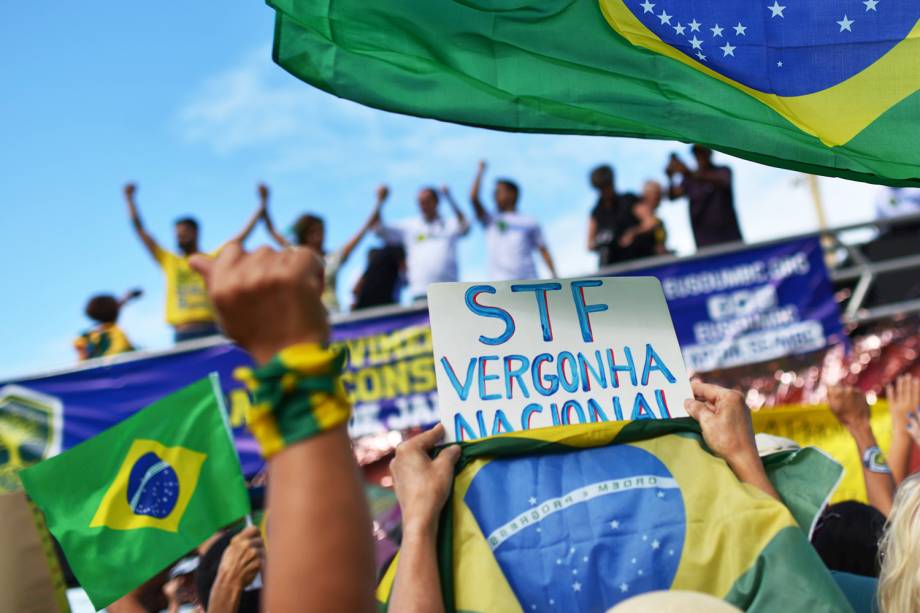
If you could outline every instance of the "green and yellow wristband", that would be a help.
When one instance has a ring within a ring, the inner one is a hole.
[[[307,343],[291,346],[281,351],[267,363],[255,369],[237,368],[233,375],[247,386],[252,397],[252,404],[246,416],[247,425],[260,446],[263,457],[267,459],[290,445],[334,428],[348,421],[351,407],[340,379],[345,360],[345,352],[331,350],[318,344]]]

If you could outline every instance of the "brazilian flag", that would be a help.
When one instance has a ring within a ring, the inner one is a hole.
[[[316,87],[366,105],[400,113],[498,129],[531,132],[598,134],[695,142],[757,162],[819,174],[894,184],[920,183],[920,27],[920,4],[914,0],[693,0],[335,0],[267,0],[276,11],[273,58],[284,69]]]
[[[784,498],[785,506],[751,486],[740,482],[724,462],[707,451],[695,422],[688,418],[567,426],[511,433],[462,445],[452,493],[440,520],[438,552],[441,582],[447,610],[468,612],[559,611],[601,612],[630,597],[651,591],[672,589],[703,592],[722,598],[746,611],[850,611],[849,605],[807,539],[814,520],[842,474],[840,466],[813,448],[769,457],[765,462],[769,476]],[[377,594],[385,609],[398,561],[398,556],[384,575]]]
[[[108,430],[62,454],[20,471],[23,488],[45,515],[48,528],[58,540],[75,575],[97,609],[105,607],[138,586],[192,550],[219,529],[245,516],[250,509],[239,461],[224,421],[215,375],[191,385],[160,400]]]

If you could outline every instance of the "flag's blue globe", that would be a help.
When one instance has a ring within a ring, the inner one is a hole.
[[[633,595],[670,587],[677,572],[686,531],[686,514],[681,492],[667,467],[657,457],[638,447],[619,445],[555,454],[491,461],[476,474],[464,499],[476,519],[516,597],[525,611],[602,611]]]
[[[148,452],[140,457],[133,466],[129,475],[127,492],[128,502],[131,509],[136,515],[145,515],[161,519],[167,517],[173,510],[177,504],[179,493],[179,481],[175,470],[153,452]]]
[[[798,96],[825,90],[850,78],[874,63],[904,39],[920,18],[920,1],[874,0],[614,0],[623,2],[632,14],[665,43],[703,65],[737,82],[759,91],[784,96]]]

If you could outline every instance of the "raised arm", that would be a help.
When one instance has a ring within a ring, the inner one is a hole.
[[[895,491],[895,484],[891,471],[886,464],[877,444],[870,422],[870,410],[864,394],[859,390],[851,387],[835,386],[828,389],[828,403],[831,411],[840,424],[845,427],[855,441],[863,469],[863,475],[867,493],[868,502],[887,517],[890,513]]]
[[[124,186],[124,194],[128,209],[131,222],[135,232],[150,254],[155,260],[159,260],[159,255],[161,249],[156,241],[146,230],[143,225],[135,199],[137,188],[136,184],[129,183]]]
[[[340,265],[344,265],[354,250],[370,229],[379,223],[381,217],[380,213],[384,203],[388,195],[388,188],[385,186],[380,186],[377,191],[376,196],[376,202],[371,214],[366,221],[354,236],[342,247]]]
[[[695,399],[685,401],[685,409],[690,416],[699,422],[705,441],[715,454],[724,459],[740,481],[752,485],[782,503],[781,498],[769,480],[756,448],[750,411],[741,394],[735,391],[698,381],[692,381],[692,389]]]
[[[910,375],[901,375],[894,384],[887,386],[886,393],[892,425],[892,437],[888,457],[888,464],[896,484],[900,484],[908,474],[910,452],[913,445],[913,441],[908,431],[909,415],[920,409],[920,379]]]
[[[264,201],[263,214],[262,216],[265,223],[266,229],[278,246],[283,248],[291,246],[291,243],[280,233],[276,229],[268,209],[269,188],[264,184],[259,184],[259,191],[260,196]]]
[[[447,185],[443,185],[441,188],[441,192],[456,216],[461,235],[466,235],[470,229],[469,223],[464,214],[453,197]]]
[[[439,514],[449,495],[453,480],[453,469],[460,455],[460,446],[452,445],[447,447],[432,461],[430,451],[444,436],[444,427],[439,424],[432,429],[418,435],[399,445],[390,467],[403,519],[403,534],[396,572],[388,608],[393,613],[440,613],[444,611],[436,551]]]
[[[264,184],[258,184],[258,190],[259,202],[257,210],[251,216],[242,230],[238,234],[231,238],[229,242],[244,243],[254,229],[258,222],[266,216],[269,192],[268,187]]]
[[[681,185],[675,184],[674,180],[674,176],[678,174],[685,176],[689,173],[689,169],[676,154],[671,154],[668,164],[665,169],[668,180],[667,197],[672,200],[686,196],[685,188]]]
[[[481,184],[486,168],[486,162],[482,159],[478,165],[478,169],[471,188],[470,198],[476,218],[484,225],[488,223],[490,217],[482,203],[480,198]]]
[[[329,336],[329,324],[321,300],[323,265],[318,255],[303,247],[276,252],[266,246],[247,254],[239,243],[231,243],[213,260],[195,255],[191,264],[204,278],[224,332],[248,351],[259,366],[271,362],[271,367],[254,371],[250,382],[272,398],[262,411],[248,415],[250,429],[254,432],[269,466],[268,507],[270,511],[263,610],[276,612],[374,611],[374,557],[369,514],[347,431],[348,408],[338,375],[340,363],[324,346]],[[278,384],[277,372],[283,372],[304,384],[279,396],[268,392]],[[313,391],[331,386],[332,394]]]

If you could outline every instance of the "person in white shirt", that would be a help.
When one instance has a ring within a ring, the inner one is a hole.
[[[430,283],[458,281],[457,241],[469,233],[469,224],[449,192],[445,185],[440,191],[453,209],[454,218],[443,219],[439,213],[439,195],[437,190],[431,187],[421,189],[418,196],[418,204],[421,216],[387,224],[380,219],[373,230],[388,244],[402,244],[406,250],[408,285],[408,294],[412,300],[421,300],[426,298],[427,287]]]
[[[485,229],[491,279],[496,281],[536,279],[537,273],[533,255],[534,250],[539,252],[553,277],[557,276],[553,260],[544,240],[542,231],[537,221],[516,211],[520,190],[516,183],[507,179],[498,179],[494,193],[497,212],[492,214],[486,210],[479,196],[482,179],[486,168],[486,161],[480,161],[478,171],[471,189],[471,201],[477,218]]]

